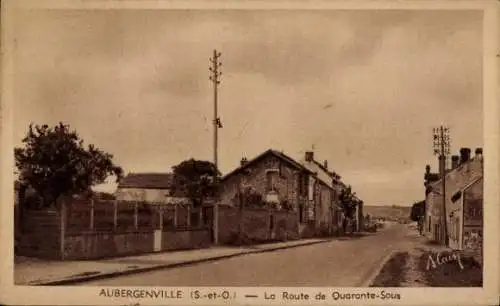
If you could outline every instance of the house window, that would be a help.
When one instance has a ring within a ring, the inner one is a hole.
[[[268,171],[266,174],[267,190],[267,191],[271,191],[275,190],[276,186],[276,172],[272,171]]]
[[[428,232],[431,232],[431,216],[428,216]]]
[[[308,192],[308,199],[311,201],[315,200],[314,199],[314,188],[315,190],[314,181],[312,180],[309,181]]]
[[[307,195],[308,189],[308,182],[307,175],[303,174],[300,174],[298,177],[298,183],[299,195],[303,196]]]

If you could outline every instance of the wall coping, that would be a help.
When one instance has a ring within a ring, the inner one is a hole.
[[[87,235],[100,235],[109,234],[113,235],[128,234],[133,234],[152,233],[157,230],[161,230],[158,228],[156,229],[152,228],[150,229],[129,230],[109,231],[98,231],[100,230],[94,231],[74,231],[66,232],[65,236],[67,237]],[[187,232],[206,231],[211,229],[205,226],[206,227],[188,228],[163,228],[162,231],[165,232]]]

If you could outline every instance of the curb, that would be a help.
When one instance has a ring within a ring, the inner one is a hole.
[[[361,283],[359,287],[370,287],[370,286],[374,281],[381,271],[385,265],[391,258],[396,252],[397,251],[391,251],[390,253],[385,256],[374,271],[369,274],[368,278],[367,278]]]
[[[256,249],[238,252],[233,254],[211,257],[181,262],[157,265],[153,266],[134,269],[98,274],[78,277],[74,278],[43,282],[32,284],[28,283],[19,285],[32,286],[46,286],[69,285],[85,282],[93,280],[97,280],[129,275],[158,270],[167,269],[192,265],[208,262],[211,262],[249,254],[253,254],[270,252],[287,249],[323,243],[333,241],[329,239],[325,240],[317,241],[301,244],[265,249]]]

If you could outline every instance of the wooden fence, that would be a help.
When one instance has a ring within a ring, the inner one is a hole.
[[[136,201],[100,200],[87,199],[81,200],[73,199],[69,201],[65,201],[65,228],[68,233],[74,232],[91,231],[115,231],[147,229],[171,229],[200,227],[207,226],[209,221],[206,215],[207,208],[195,208],[189,205],[169,205]]]

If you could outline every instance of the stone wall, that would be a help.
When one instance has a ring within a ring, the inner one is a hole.
[[[136,254],[148,253],[153,252],[154,232],[150,230],[148,231],[135,231],[118,233],[102,232],[83,232],[79,234],[72,234],[64,238],[64,253],[62,259],[66,260],[85,259],[95,259]]]
[[[210,246],[212,240],[211,235],[211,230],[204,228],[199,229],[183,230],[171,230],[162,232],[162,251],[175,250],[191,249],[195,249],[202,248]]]
[[[283,241],[295,239],[299,238],[298,214],[294,212],[259,209],[245,209],[242,211],[237,208],[220,206],[219,211],[219,239],[221,244],[234,244],[237,240],[239,236],[240,226],[240,220],[242,225],[241,229],[243,232],[242,237],[249,242]]]

